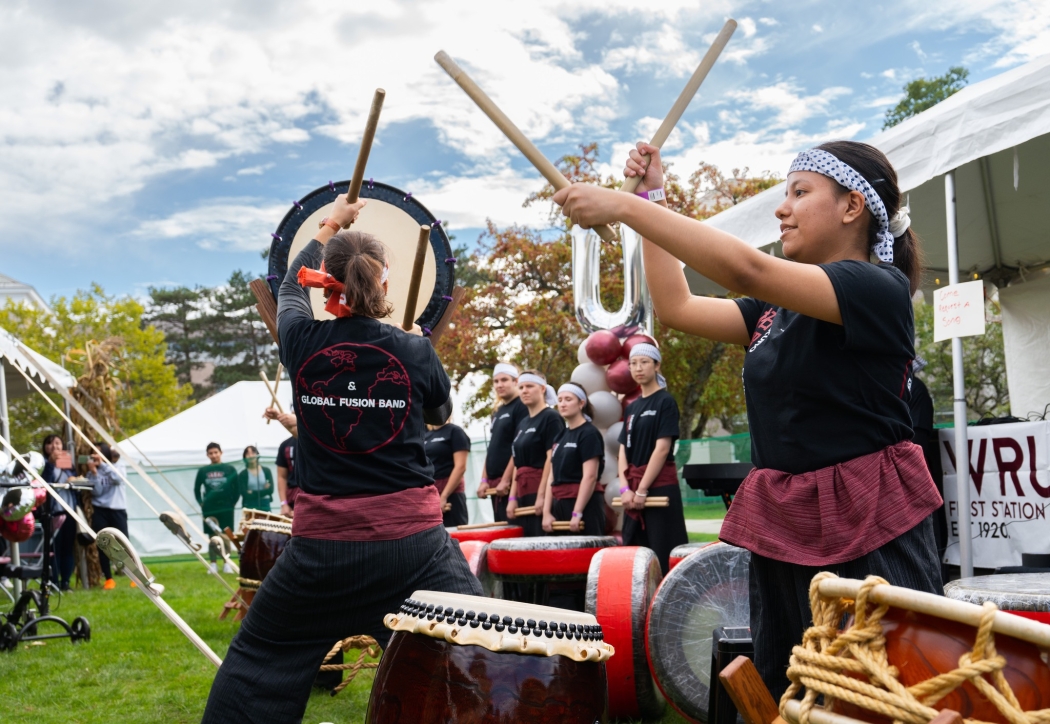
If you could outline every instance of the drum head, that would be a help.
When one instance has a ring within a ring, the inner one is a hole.
[[[426,259],[420,286],[416,324],[429,329],[434,328],[446,310],[454,285],[454,264],[448,261],[453,255],[448,237],[440,223],[423,205],[410,195],[391,186],[377,182],[368,182],[361,187],[360,197],[369,200],[351,229],[374,235],[386,247],[390,269],[388,299],[394,307],[393,313],[385,321],[401,324],[403,318],[420,226],[431,225],[430,243],[431,252]],[[273,235],[269,257],[268,281],[275,297],[291,263],[302,249],[317,233],[319,223],[329,214],[337,195],[348,193],[349,181],[343,181],[313,190],[289,210]],[[315,319],[331,319],[332,315],[324,311],[323,289],[311,288],[310,295]]]
[[[716,627],[746,627],[750,626],[749,605],[749,551],[719,542],[691,554],[669,572],[654,596],[647,626],[647,653],[652,674],[670,704],[690,721],[708,722],[712,636]]]

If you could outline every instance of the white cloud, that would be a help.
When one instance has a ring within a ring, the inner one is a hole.
[[[288,204],[276,204],[271,201],[247,198],[219,198],[187,210],[176,212],[164,218],[145,220],[132,232],[134,236],[150,241],[186,238],[194,240],[198,247],[211,250],[234,251],[258,251],[268,246],[269,235],[288,208]]]
[[[813,117],[826,114],[830,108],[831,102],[840,97],[852,93],[851,89],[843,87],[829,87],[814,95],[803,95],[803,90],[791,81],[782,81],[772,85],[747,90],[733,91],[729,93],[730,97],[748,104],[751,108],[761,111],[773,111],[775,115],[772,122],[775,127],[787,127],[796,126]]]
[[[537,172],[519,173],[508,168],[488,171],[484,176],[457,177],[443,176],[413,180],[409,185],[416,197],[425,197],[428,208],[441,215],[442,220],[447,220],[453,234],[456,228],[483,228],[488,218],[500,226],[518,225],[547,226],[548,206],[542,202],[524,209],[521,202],[530,194],[543,187],[544,181]],[[474,239],[459,239],[458,242],[472,242]]]
[[[768,27],[771,27],[779,25],[779,21],[773,18],[767,17],[762,17],[757,21],[761,24]]]
[[[739,28],[745,38],[749,38],[755,35],[757,30],[755,21],[749,17],[744,17],[739,20]]]
[[[823,33],[824,30],[822,26],[818,24],[814,24],[812,27],[812,30],[817,33]]]
[[[235,174],[239,176],[245,176],[262,175],[266,171],[274,167],[275,163],[266,163],[258,165],[239,169]]]

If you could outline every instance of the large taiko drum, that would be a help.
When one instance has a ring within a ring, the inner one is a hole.
[[[1050,573],[1028,573],[1026,574],[1004,574],[966,578],[950,582],[945,587],[944,592],[946,597],[979,605],[988,602],[995,603],[1001,610],[1050,625]]]
[[[521,538],[525,534],[522,527],[514,525],[494,523],[489,525],[474,524],[447,529],[450,536],[459,541],[482,541],[487,542],[507,538]]]
[[[618,547],[602,549],[592,557],[587,581],[586,612],[594,615],[603,630],[605,641],[614,646],[618,654],[607,663],[607,675],[609,682],[609,717],[617,719],[657,719],[664,713],[666,703],[652,679],[645,653],[645,624],[650,603],[661,580],[661,570],[658,559],[651,549],[641,547]]]
[[[291,539],[292,519],[263,511],[244,510],[241,526],[244,541],[241,545],[239,585],[242,590],[241,597],[250,605],[253,596]]]
[[[721,627],[750,627],[749,570],[750,553],[746,550],[718,542],[704,547],[685,558],[665,577],[654,595],[649,611],[646,638],[647,654],[653,677],[671,706],[690,722],[707,722],[710,704],[713,631]]]
[[[421,280],[416,322],[425,330],[435,328],[449,304],[454,285],[454,259],[447,234],[438,219],[409,193],[385,184],[370,180],[361,187],[360,198],[369,200],[351,229],[372,234],[382,242],[387,249],[390,272],[387,299],[393,306],[393,313],[383,321],[401,323],[407,301],[412,268],[421,225],[431,226],[430,241],[431,253],[427,255]],[[268,281],[275,298],[290,265],[301,250],[317,233],[320,222],[328,215],[337,196],[347,194],[350,181],[340,181],[314,190],[293,204],[274,232],[269,255]],[[333,318],[324,309],[323,289],[309,289],[314,314],[317,319]]]
[[[365,719],[368,724],[442,724],[449,722],[564,724],[593,724],[604,721],[607,691],[606,664],[615,649],[604,641],[602,630],[593,616],[583,613],[470,596],[417,590],[396,613],[385,616],[384,623],[393,633],[376,674]]]
[[[617,539],[610,536],[590,536],[582,535],[516,538],[496,540],[489,545],[487,557],[489,571],[504,584],[516,584],[511,590],[517,590],[528,602],[544,604],[552,600],[558,601],[563,607],[583,611],[585,603],[585,588],[591,560],[598,551],[619,545]]]
[[[952,709],[968,720],[1006,723],[1025,719],[1024,713],[1050,709],[1050,626],[999,611],[989,603],[986,609],[971,603],[875,582],[830,577],[817,583],[818,603],[822,610],[813,613],[818,621],[828,619],[840,619],[843,612],[852,614],[844,629],[853,642],[867,636],[865,629],[853,630],[859,618],[857,607],[862,596],[867,600],[866,617],[876,620],[880,607],[889,607],[878,621],[879,630],[873,632],[877,646],[884,644],[888,665],[896,669],[896,679],[906,687],[916,687],[939,676],[960,670],[963,657],[973,657],[979,626],[984,624],[996,656],[990,656],[990,648],[984,649],[979,658],[999,669],[1021,708],[1008,717],[970,681],[962,677],[954,681],[936,702],[929,704],[935,710]],[[888,723],[890,719],[878,713],[875,706],[866,707],[835,698],[834,712],[871,722]],[[834,696],[837,692],[807,678],[806,683],[815,693]],[[996,677],[990,672],[983,674],[984,681],[996,688]],[[866,673],[858,671],[848,674],[862,681],[871,681]],[[810,670],[800,670],[797,675],[811,677]],[[795,678],[793,665],[788,671],[789,678]],[[847,649],[843,655],[856,660]],[[809,666],[808,659],[798,662]],[[880,696],[879,701],[893,702]]]
[[[692,554],[706,547],[714,544],[714,542],[699,542],[695,543],[689,543],[677,546],[672,550],[669,556],[669,570],[673,569],[687,557]]]

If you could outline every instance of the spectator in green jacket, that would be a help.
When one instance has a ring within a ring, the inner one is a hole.
[[[218,443],[213,442],[208,444],[206,451],[210,464],[199,469],[195,480],[194,491],[197,502],[200,504],[204,520],[204,530],[210,536],[217,533],[208,525],[207,518],[212,517],[218,521],[220,531],[227,527],[234,528],[234,509],[239,498],[239,491],[237,482],[238,472],[232,465],[222,463],[222,450]],[[211,553],[211,568],[216,569],[216,555]],[[224,572],[232,573],[233,569],[228,564],[224,564]]]
[[[260,454],[256,446],[247,446],[243,453],[245,469],[238,474],[238,486],[243,508],[270,512],[274,488],[271,470],[259,464]]]

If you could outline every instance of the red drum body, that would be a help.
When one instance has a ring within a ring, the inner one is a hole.
[[[458,545],[467,562],[469,568],[481,584],[484,596],[500,598],[501,586],[494,578],[489,571],[487,563],[487,551],[489,544],[483,541],[472,540],[468,541],[458,541]]]
[[[449,536],[459,541],[479,541],[488,542],[508,538],[521,538],[525,534],[521,526],[508,525],[490,527],[461,529],[453,528],[448,528]]]
[[[708,722],[712,660],[712,641],[714,629],[721,627],[750,627],[748,567],[751,554],[746,550],[716,541],[685,557],[663,580],[653,598],[647,621],[646,650],[651,672],[661,691],[673,708],[691,722]]]
[[[600,640],[601,632],[594,618],[578,613],[469,596],[416,591],[399,613],[386,616],[385,624],[394,631],[376,674],[365,720],[369,724],[443,724],[450,722],[497,724],[532,722],[539,724],[604,724],[607,689],[605,663],[612,650]],[[566,627],[570,624],[577,631],[570,635]]]
[[[539,604],[550,604],[582,612],[585,606],[585,585],[593,556],[601,550],[619,545],[615,537],[608,536],[552,536],[499,540],[490,544],[487,559],[489,571],[504,585],[502,589],[517,599]]]
[[[702,543],[690,543],[681,545],[674,548],[671,552],[669,558],[669,570],[673,569],[687,557],[692,554],[706,547],[714,544],[714,542],[704,542]]]
[[[618,719],[658,719],[667,705],[651,676],[645,652],[645,625],[650,603],[661,581],[661,569],[657,557],[650,549],[641,547],[618,547],[600,550],[591,560],[587,583],[586,612],[595,616],[603,631],[605,641],[615,647],[617,654],[606,664],[609,683],[609,716]]]

